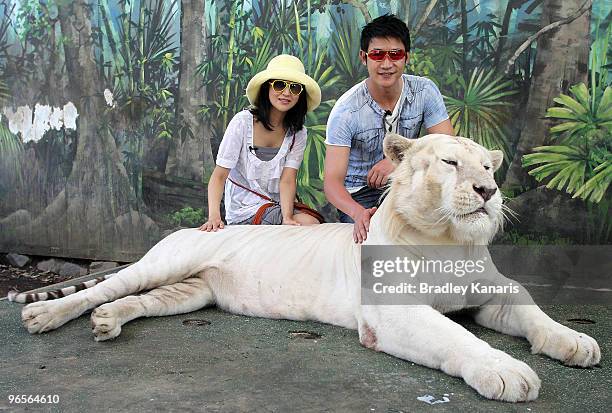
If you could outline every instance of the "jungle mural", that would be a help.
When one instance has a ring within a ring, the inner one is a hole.
[[[279,53],[296,54],[322,89],[323,104],[307,118],[309,141],[298,177],[300,199],[324,212],[330,220],[336,216],[322,192],[325,124],[336,98],[368,74],[358,60],[360,27],[381,14],[394,13],[411,27],[412,44],[408,73],[429,77],[441,88],[456,133],[505,152],[505,163],[496,177],[516,215],[496,242],[523,243],[610,243],[612,239],[612,24],[612,4],[605,0],[181,0],[0,0],[0,251],[128,261],[137,258],[161,237],[165,229],[200,225],[206,216],[206,185],[224,129],[231,117],[248,105],[244,92],[249,79]]]

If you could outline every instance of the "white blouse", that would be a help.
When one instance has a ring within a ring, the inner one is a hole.
[[[291,149],[294,134],[288,132],[285,136],[277,155],[269,161],[263,161],[256,156],[253,150],[253,115],[247,110],[243,110],[235,115],[229,123],[219,148],[216,161],[217,166],[230,169],[229,178],[246,187],[256,192],[267,196],[280,203],[280,195],[279,182],[284,167],[299,169],[303,159],[307,136],[306,127],[295,133],[295,140]],[[254,216],[260,206],[268,202],[262,198],[233,184],[227,179],[225,185],[225,218],[228,224],[240,222]]]

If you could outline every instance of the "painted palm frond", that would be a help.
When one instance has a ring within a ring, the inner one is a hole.
[[[22,149],[22,142],[18,137],[11,133],[6,124],[2,120],[2,115],[0,112],[0,158],[5,159],[13,159],[17,153],[19,153]],[[5,82],[0,78],[0,107],[3,107],[9,97],[9,91]]]
[[[497,21],[495,15],[488,14],[489,20],[482,20],[475,23],[469,28],[469,31],[476,31],[476,40],[473,45],[472,56],[480,62],[486,62],[490,63],[493,58],[496,49],[495,46],[497,39],[497,34],[502,26]]]
[[[220,141],[224,130],[231,116],[245,108],[248,104],[244,91],[249,80],[254,74],[266,68],[270,59],[278,52],[273,48],[274,38],[273,33],[253,24],[253,10],[244,10],[243,2],[235,0],[222,7],[227,7],[228,14],[216,14],[215,29],[216,34],[209,37],[211,48],[215,53],[215,58],[203,61],[198,68],[198,73],[201,77],[208,94],[208,104],[203,106],[200,112],[206,121],[212,124],[213,140]]]
[[[563,94],[553,100],[559,105],[548,109],[546,116],[561,122],[550,129],[553,138],[559,140],[562,144],[571,145],[576,143],[583,139],[587,139],[591,144],[596,145],[603,140],[608,139],[612,136],[612,87],[606,87],[603,93],[591,92],[583,82],[570,88],[571,96]]]
[[[530,175],[535,177],[539,181],[549,180],[546,187],[550,189],[565,190],[570,193],[573,193],[581,187],[587,178],[588,169],[590,160],[587,151],[582,147],[559,146],[544,146],[534,148],[534,153],[523,156],[523,167],[530,167],[540,165],[528,171]]]
[[[294,45],[299,45],[301,41],[300,37],[302,32],[305,28],[306,22],[305,16],[309,10],[309,5],[294,0],[288,1],[253,0],[252,4],[251,25],[258,27],[267,27],[270,32],[274,33],[274,47],[280,53],[290,53],[293,49]]]
[[[22,151],[23,145],[21,141],[17,136],[10,132],[7,125],[3,122],[0,122],[0,156],[9,158]]]
[[[297,193],[301,201],[312,207],[322,206],[326,201],[323,192],[323,176],[325,153],[325,140],[326,120],[335,101],[328,101],[322,103],[316,111],[309,112],[307,116],[306,125],[308,132],[307,144],[304,153],[304,158],[301,167],[298,172],[297,185],[298,183]]]
[[[308,132],[308,140],[305,151],[303,164],[298,173],[298,194],[302,201],[313,207],[320,206],[326,202],[322,190],[325,150],[325,140],[326,122],[335,100],[324,101],[315,111],[307,113],[306,125]],[[334,72],[334,66],[328,64],[327,44],[318,44],[316,49],[305,49],[298,55],[305,64],[306,71],[319,84],[323,96],[331,96],[341,78]],[[319,188],[315,192],[312,188]]]
[[[256,31],[259,32],[258,36],[254,36],[254,43],[256,47],[254,51],[256,54],[245,61],[250,65],[250,71],[252,75],[254,75],[265,69],[268,63],[274,56],[275,52],[272,47],[273,35],[271,31],[265,31],[260,28],[255,28]]]
[[[344,87],[348,88],[352,86],[365,78],[366,74],[365,69],[358,58],[360,47],[360,36],[359,29],[348,19],[342,19],[333,13],[330,14],[334,30],[331,36],[331,47],[336,67],[336,71],[340,74]]]
[[[110,18],[108,0],[103,0],[100,4],[100,12],[102,23],[102,30],[105,39],[104,44],[108,45],[110,59],[106,64],[109,68],[107,81],[113,85],[113,93],[121,108],[128,109],[131,114],[142,113],[144,106],[150,104],[163,105],[172,94],[174,80],[171,75],[174,70],[178,53],[176,34],[172,31],[172,26],[177,16],[176,10],[177,0],[168,4],[162,0],[141,1],[139,9],[135,11],[131,3],[126,1],[118,2],[123,11],[118,17],[116,22]]]
[[[508,108],[512,104],[506,101],[507,97],[513,95],[518,92],[508,89],[513,82],[504,80],[502,76],[495,77],[494,72],[476,69],[472,74],[468,83],[461,78],[457,80],[460,84],[459,97],[445,96],[449,117],[457,134],[469,138],[490,149],[499,149],[503,151],[506,163],[510,158],[508,139],[504,127],[508,117]]]
[[[172,30],[172,25],[176,18],[176,6],[177,0],[175,0],[168,5],[163,1],[149,1],[149,7],[144,9],[144,20],[142,26],[138,29],[143,31],[142,44],[137,46],[140,52],[141,66],[146,68],[145,74],[146,76],[145,81],[148,82],[154,79],[161,77],[161,72],[171,68],[174,63],[174,58],[178,53],[176,34]]]
[[[20,163],[20,154],[23,150],[23,144],[19,138],[19,137],[11,133],[7,125],[2,120],[0,115],[0,170],[10,175],[14,174],[19,175],[20,171],[19,165]]]
[[[612,182],[612,153],[611,153],[608,161],[605,162],[597,166],[593,171],[594,175],[580,188],[576,192],[573,197],[577,197],[597,203],[603,199]]]
[[[317,177],[322,179],[323,175],[323,168],[325,149],[324,145],[326,128],[326,121],[335,102],[335,100],[324,101],[315,111],[307,113],[306,122],[305,122],[308,132],[308,139],[307,148],[311,143],[315,144],[315,148],[312,151],[312,156],[316,155],[315,161],[311,162],[311,170],[315,173]]]
[[[547,187],[566,191],[574,197],[593,203],[600,203],[606,199],[612,182],[612,86],[607,85],[607,71],[602,69],[608,61],[606,55],[608,39],[604,39],[598,48],[591,50],[590,87],[582,83],[570,87],[571,96],[563,94],[553,100],[559,105],[548,109],[546,116],[558,123],[550,129],[551,137],[560,144],[534,148],[533,153],[523,156],[523,167],[538,166],[528,172],[539,181],[547,181]],[[612,33],[610,28],[607,33]]]
[[[597,24],[594,40],[591,46],[589,59],[590,73],[590,84],[601,86],[596,90],[602,90],[604,86],[611,86],[610,81],[612,81],[612,64],[608,62],[612,59],[612,44],[610,41],[612,38],[612,25],[609,20],[607,23],[607,30],[602,34],[600,30],[606,25],[605,21],[601,26]],[[612,11],[611,11],[608,17],[612,17]]]
[[[573,146],[559,145],[534,147],[534,153],[525,155],[523,159],[523,166],[528,167],[539,165],[528,172],[539,181],[548,180],[546,187],[551,189],[564,190],[577,198],[596,203],[602,200],[609,188],[612,181],[612,153],[605,150],[589,150],[587,145]]]
[[[10,96],[8,87],[4,80],[0,79],[0,107],[3,107],[7,101],[9,97]]]

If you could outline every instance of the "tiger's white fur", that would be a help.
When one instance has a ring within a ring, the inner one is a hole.
[[[541,381],[529,366],[490,346],[445,316],[444,312],[461,308],[464,304],[436,297],[416,305],[361,305],[360,246],[352,242],[352,224],[325,224],[310,227],[276,226],[230,226],[218,232],[202,232],[195,229],[181,230],[160,241],[141,260],[94,287],[57,300],[30,304],[23,309],[22,320],[30,333],[40,333],[52,330],[94,308],[91,319],[95,340],[107,340],[119,336],[123,324],[138,317],[162,316],[190,312],[212,304],[233,313],[263,317],[319,321],[358,330],[361,344],[460,377],[486,398],[516,402],[536,399]],[[489,151],[467,139],[433,134],[414,141],[390,134],[384,141],[385,153],[396,165],[389,194],[372,219],[367,243],[374,245],[432,245],[455,244],[468,246],[488,242],[502,223],[502,200],[492,175],[502,162],[501,151]],[[595,340],[553,321],[535,305],[514,305],[510,299],[504,305],[484,306],[474,313],[476,322],[498,331],[528,338],[534,353],[542,353],[571,365],[587,367],[599,363],[600,351]],[[506,280],[498,271],[487,275],[493,280]],[[141,295],[130,294],[151,290]]]

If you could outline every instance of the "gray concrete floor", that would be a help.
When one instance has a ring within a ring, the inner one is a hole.
[[[492,345],[528,363],[538,374],[542,381],[541,397],[535,402],[516,404],[489,401],[481,397],[460,379],[361,347],[356,332],[324,324],[250,318],[208,309],[181,316],[137,320],[125,326],[120,337],[110,342],[96,343],[91,336],[88,314],[55,331],[41,335],[29,335],[20,322],[21,305],[1,301],[0,306],[0,349],[1,356],[0,411],[46,411],[69,412],[123,411],[270,412],[378,412],[391,413],[423,411],[453,412],[460,411],[483,412],[497,411],[520,412],[609,412],[612,371],[610,367],[612,306],[559,306],[546,308],[553,318],[597,338],[603,354],[601,366],[590,369],[569,368],[543,356],[530,354],[528,343],[521,339],[502,335],[475,325],[465,315],[453,318]],[[58,394],[59,404],[8,405],[9,394]],[[290,338],[290,331],[306,330],[322,335],[319,339]],[[438,400],[447,395],[449,402],[430,405],[416,398],[429,395]],[[208,325],[183,324],[188,319],[208,320]],[[579,324],[568,320],[577,318],[592,320],[594,324]]]

